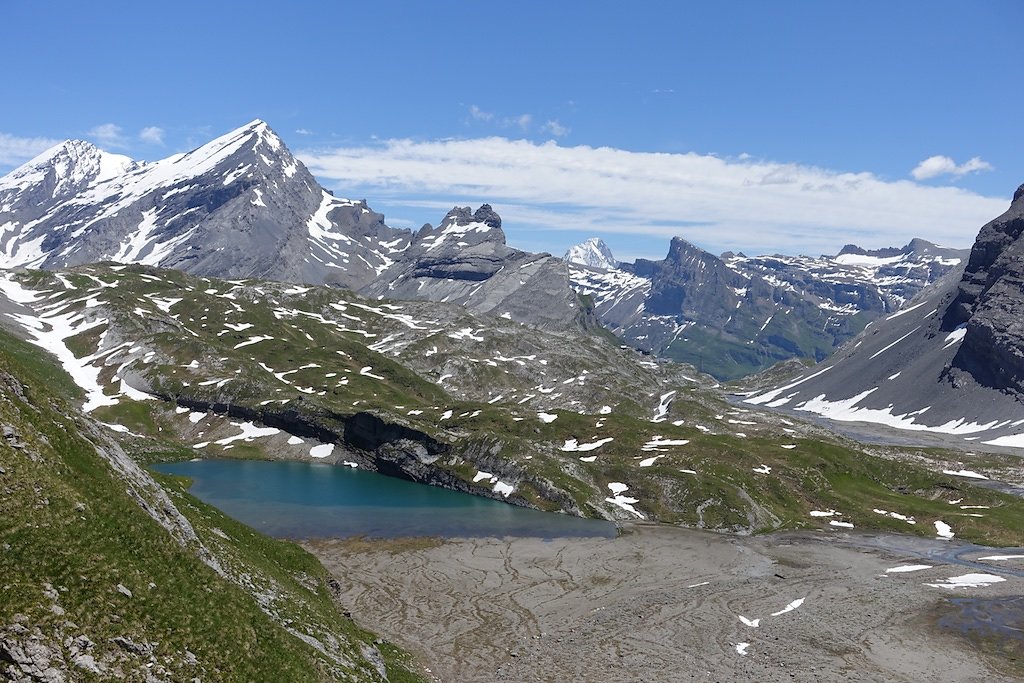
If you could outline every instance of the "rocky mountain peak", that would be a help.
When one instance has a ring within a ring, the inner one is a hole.
[[[60,143],[48,149],[0,179],[0,191],[19,191],[35,187],[50,200],[71,195],[89,185],[104,181],[139,167],[139,163],[126,156],[108,153],[87,141],[72,139]]]
[[[256,119],[187,152],[144,164],[104,152],[87,142],[65,142],[0,180],[0,225],[10,226],[0,238],[0,266],[56,268],[106,260],[162,266],[207,275],[230,277],[263,277],[291,281],[359,286],[378,276],[408,246],[409,232],[389,228],[365,203],[336,197],[324,190],[266,122]]]
[[[476,222],[490,228],[501,229],[501,218],[489,204],[482,204],[474,213],[470,206],[462,207],[456,206],[449,211],[441,222],[441,229],[454,225],[461,226],[468,226]]]
[[[867,255],[868,251],[860,246],[850,243],[845,245],[837,252],[836,257],[846,255]]]
[[[255,144],[263,143],[267,147],[276,152],[282,151],[287,152],[287,149],[283,141],[277,133],[265,122],[259,119],[256,119],[240,129],[247,131],[255,140]]]
[[[1012,201],[1016,202],[1021,199],[1024,195],[1024,184],[1021,184],[1014,193]]]
[[[426,223],[416,234],[414,242],[422,250],[435,253],[454,251],[461,252],[469,248],[490,250],[506,248],[505,235],[501,228],[501,219],[489,204],[483,204],[474,213],[470,207],[453,207],[445,216],[438,228]]]
[[[607,270],[612,270],[618,268],[619,264],[613,255],[609,247],[599,238],[595,237],[569,248],[562,259],[567,262]]]
[[[955,265],[962,261],[965,256],[965,250],[940,246],[920,238],[914,238],[903,247],[887,247],[876,249],[866,249],[848,243],[834,256],[822,256],[827,260],[843,266],[862,267],[880,269],[892,267],[914,267],[931,268]]]
[[[913,238],[904,248],[906,253],[922,254],[929,253],[938,247],[936,244],[920,238]]]
[[[473,215],[474,220],[494,228],[500,229],[502,224],[500,216],[495,212],[489,204],[482,204]]]
[[[678,236],[672,238],[668,254],[666,259],[680,264],[696,260],[707,262],[713,262],[718,263],[722,261],[716,256]]]
[[[880,258],[888,258],[913,253],[919,250],[927,251],[929,247],[935,247],[930,242],[914,238],[911,242],[902,247],[886,247],[875,249],[866,249],[854,244],[847,244],[832,258],[837,259],[843,256],[866,256]]]
[[[449,225],[468,225],[474,221],[473,213],[471,207],[467,206],[463,207],[455,206],[448,212],[442,220],[440,226],[442,228]]]

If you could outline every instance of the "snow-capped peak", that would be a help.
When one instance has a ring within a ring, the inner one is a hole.
[[[21,190],[52,181],[51,197],[56,198],[76,192],[88,185],[102,182],[118,176],[140,165],[127,156],[109,153],[84,140],[67,140],[48,149],[0,179],[0,190]]]
[[[943,247],[919,238],[914,238],[904,247],[890,247],[881,249],[867,250],[852,244],[845,245],[837,255],[828,259],[840,265],[873,268],[878,268],[903,263],[918,263],[935,262],[944,265],[957,265],[961,259],[958,250]]]
[[[562,258],[567,262],[608,270],[618,269],[619,262],[615,259],[609,247],[599,238],[590,238],[584,242],[571,247]]]
[[[292,160],[278,135],[262,120],[256,119],[251,122],[227,133],[179,157],[172,157],[174,165],[179,169],[191,168],[197,173],[203,173],[233,154],[243,148],[264,154],[281,152],[288,157],[286,161]],[[266,164],[271,159],[265,159]]]
[[[235,132],[250,131],[256,135],[258,140],[266,143],[273,150],[278,151],[284,147],[282,140],[271,128],[266,122],[260,119],[255,119]]]

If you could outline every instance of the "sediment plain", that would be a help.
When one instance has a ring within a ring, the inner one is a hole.
[[[987,549],[960,542],[842,531],[785,533],[746,538],[654,525],[633,524],[615,539],[476,538],[472,539],[315,540],[303,542],[338,579],[341,601],[357,620],[412,652],[435,680],[448,682],[665,681],[1005,681],[1020,680],[1019,643],[1009,636],[1020,614],[1003,615],[1010,630],[984,631],[990,625],[958,621],[951,598],[1013,598],[1024,590],[1024,550]],[[980,587],[943,587],[949,578],[973,574],[990,575]],[[929,567],[892,572],[893,567]]]

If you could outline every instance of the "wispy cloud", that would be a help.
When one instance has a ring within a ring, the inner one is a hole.
[[[911,171],[911,175],[918,180],[924,180],[946,175],[957,177],[976,172],[992,170],[992,165],[978,157],[974,157],[959,165],[950,157],[942,155],[936,155],[923,160]]]
[[[507,120],[508,124],[513,124],[519,127],[522,131],[526,132],[529,128],[533,119],[532,115],[524,113],[513,118]]]
[[[570,130],[567,126],[562,125],[558,120],[548,120],[541,127],[541,131],[552,135],[555,137],[563,137],[569,134]]]
[[[87,132],[88,136],[94,139],[101,147],[116,148],[123,148],[128,146],[128,141],[124,134],[123,129],[119,125],[112,123],[107,123],[96,126]]]
[[[164,136],[165,132],[162,128],[154,126],[142,128],[139,134],[139,140],[146,143],[160,145],[164,145]]]
[[[469,105],[469,115],[471,120],[477,122],[492,123],[501,128],[518,128],[524,133],[528,132],[533,121],[533,116],[528,113],[524,113],[513,116],[499,116],[493,112],[485,111],[475,104]]]
[[[482,121],[490,121],[494,119],[495,115],[491,112],[483,111],[478,105],[474,104],[469,107],[470,116],[473,120]]]
[[[295,130],[296,135],[297,134],[306,136],[313,135],[313,131],[303,128],[299,128]]]
[[[38,137],[20,137],[0,132],[0,166],[17,166],[27,161],[60,142],[60,140]]]
[[[1005,209],[1007,202],[952,187],[927,187],[907,180],[887,181],[868,173],[848,173],[799,165],[697,154],[643,153],[611,148],[572,147],[492,137],[464,140],[418,141],[393,138],[378,145],[304,151],[299,155],[312,171],[343,194],[354,193],[382,202],[452,205],[457,202],[489,202],[500,207],[512,238],[516,229],[568,230],[668,237],[679,234],[706,248],[795,253],[829,253],[850,242],[875,247],[902,244],[917,236],[953,246],[969,246],[981,225]]]

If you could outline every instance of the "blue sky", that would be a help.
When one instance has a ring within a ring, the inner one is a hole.
[[[1021,133],[1024,2],[697,3],[669,2],[206,2],[162,3],[6,2],[4,8],[5,105],[0,112],[0,173],[21,163],[52,141],[76,136],[139,159],[155,159],[190,148],[258,117],[267,121],[328,187],[342,195],[366,199],[393,224],[408,228],[439,220],[450,205],[490,202],[501,212],[511,245],[557,253],[591,234],[601,235],[621,258],[661,257],[674,233],[713,251],[823,253],[851,241],[878,248],[920,236],[955,246],[969,246],[981,224],[1001,212],[1024,177],[1024,137]]]

